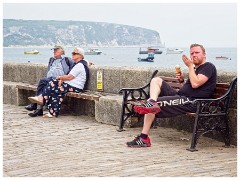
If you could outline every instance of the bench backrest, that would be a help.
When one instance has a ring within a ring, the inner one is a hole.
[[[228,91],[230,84],[228,83],[218,83],[217,82],[216,87],[214,91],[213,97],[214,99],[218,98],[222,96]]]
[[[228,83],[217,83],[216,85],[216,89],[215,87],[213,98],[215,99],[218,98],[222,96],[228,91],[230,84]],[[173,77],[168,77],[160,76],[163,80],[167,82],[171,87],[178,90],[179,89],[184,85],[181,83],[179,83],[178,79]]]

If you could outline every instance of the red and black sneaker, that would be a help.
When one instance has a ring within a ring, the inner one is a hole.
[[[140,114],[147,114],[149,113],[156,114],[160,112],[160,107],[157,102],[151,99],[147,100],[144,104],[140,105],[135,105],[134,108],[135,111]]]
[[[146,140],[140,137],[140,135],[138,135],[134,140],[126,143],[128,147],[134,147],[138,148],[143,147],[150,147],[151,145],[150,139],[148,136]]]

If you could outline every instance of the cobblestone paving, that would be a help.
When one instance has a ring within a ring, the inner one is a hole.
[[[237,148],[222,148],[223,143],[204,137],[200,139],[197,152],[191,152],[184,150],[190,145],[191,133],[181,132],[174,129],[160,127],[156,129],[152,129],[150,135],[152,142],[152,147],[148,148],[129,148],[124,144],[140,132],[141,128],[132,128],[122,132],[117,132],[115,126],[97,123],[94,118],[83,116],[59,116],[59,118],[50,119],[46,119],[39,117],[35,118],[29,117],[23,107],[8,105],[3,106],[3,176],[16,177],[72,177],[95,176],[117,176],[124,177],[128,176],[132,177],[141,176],[171,177],[176,176],[214,176],[218,177],[233,176],[237,176]]]

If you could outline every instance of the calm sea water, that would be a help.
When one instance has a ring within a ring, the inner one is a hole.
[[[148,56],[145,54],[139,54],[139,48],[135,47],[107,47],[103,48],[98,49],[104,52],[100,55],[86,55],[84,59],[94,62],[94,64],[102,66],[116,66],[121,67],[125,66],[132,67],[144,67],[167,68],[174,68],[177,63],[183,68],[181,69],[186,69],[184,64],[182,62],[181,58],[182,54],[166,54],[166,49],[162,49],[163,53],[159,55],[155,55],[154,62],[138,62],[138,57],[143,57],[141,58]],[[3,62],[16,62],[27,63],[25,62],[34,63],[40,63],[47,64],[49,59],[53,54],[51,48],[42,47],[37,49],[40,53],[36,55],[25,55],[24,52],[25,51],[31,50],[31,48],[3,48]],[[221,70],[231,72],[237,72],[237,48],[206,48],[207,57],[207,61],[212,62],[216,66],[218,70]],[[66,55],[71,57],[71,53],[74,47],[69,47],[65,49],[66,51]],[[229,58],[228,60],[218,60],[214,57],[218,56],[225,56]],[[189,55],[189,48],[181,48],[184,50],[183,54]]]

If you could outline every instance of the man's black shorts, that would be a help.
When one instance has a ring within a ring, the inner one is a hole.
[[[178,95],[176,90],[168,85],[164,80],[162,83],[160,95],[157,101],[158,101],[159,105],[160,105],[161,111],[156,115],[158,118],[162,118],[175,116],[187,113],[188,112],[196,112],[196,105],[191,104],[190,101],[193,100],[185,96],[182,96]]]

